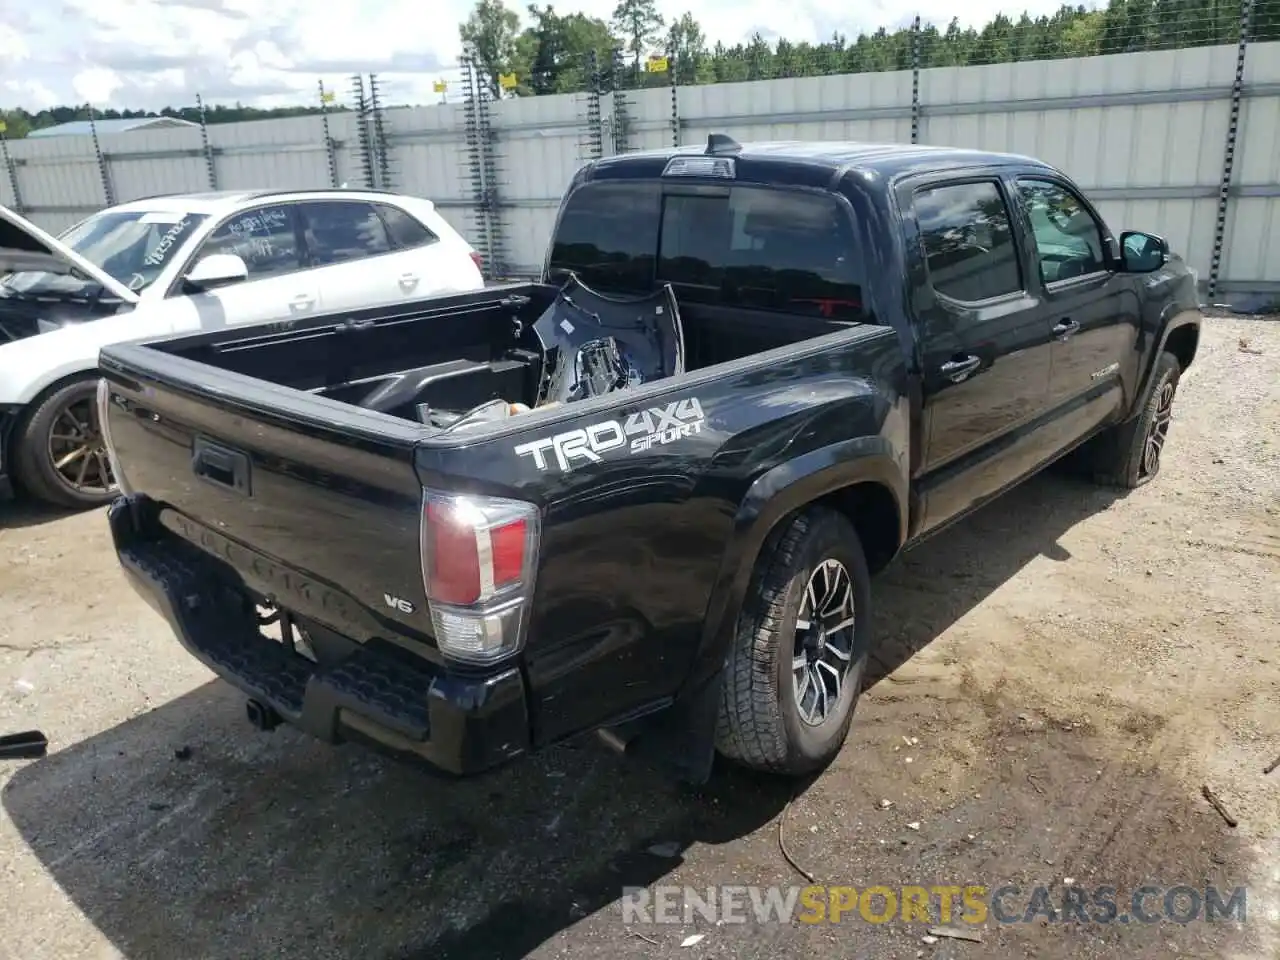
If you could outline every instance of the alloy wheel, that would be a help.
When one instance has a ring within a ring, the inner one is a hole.
[[[78,494],[99,496],[112,492],[116,487],[99,421],[96,405],[90,397],[69,404],[55,416],[48,438],[48,450],[49,462],[58,478],[68,489]]]
[[[827,559],[817,566],[809,577],[797,618],[793,654],[792,677],[796,703],[801,719],[810,726],[818,726],[828,719],[840,701],[852,659],[856,613],[852,580],[846,567],[837,560]]]
[[[1161,388],[1157,398],[1156,409],[1148,430],[1144,445],[1142,467],[1144,477],[1153,477],[1159,469],[1161,453],[1171,425],[1172,407],[1176,386],[1171,382],[1166,382]]]

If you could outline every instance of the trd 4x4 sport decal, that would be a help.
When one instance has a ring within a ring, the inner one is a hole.
[[[701,432],[706,419],[698,398],[687,398],[659,407],[654,407],[629,415],[624,422],[607,420],[515,446],[514,451],[517,455],[531,457],[538,471],[557,467],[562,471],[570,471],[575,464],[599,462],[602,454],[625,447],[633,454],[644,452],[654,447],[668,444]]]

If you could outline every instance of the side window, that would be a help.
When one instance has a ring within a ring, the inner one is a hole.
[[[737,186],[722,194],[670,194],[664,198],[657,279],[692,288],[681,293],[688,298],[846,320],[863,319],[863,290],[864,266],[851,219],[835,197],[790,190]]]
[[[387,230],[371,203],[355,201],[316,201],[297,204],[311,266],[320,267],[343,263],[389,252],[391,243]]]
[[[218,253],[233,254],[242,257],[248,269],[248,280],[254,280],[298,270],[302,265],[295,229],[293,207],[289,205],[276,205],[244,211],[221,225],[207,238],[193,263],[206,256]]]
[[[1092,274],[1106,269],[1102,228],[1075,194],[1060,184],[1045,180],[1021,179],[1016,184],[1032,227],[1042,280],[1046,283]]]
[[[437,237],[423,224],[404,210],[385,204],[378,204],[377,209],[394,246],[400,249],[410,249],[425,246],[437,241]]]
[[[914,204],[931,284],[937,293],[956,301],[977,302],[1021,291],[1023,284],[1007,206],[994,180],[945,185],[921,190],[915,194]]]

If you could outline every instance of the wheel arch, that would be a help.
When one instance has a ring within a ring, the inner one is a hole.
[[[1181,369],[1185,372],[1193,363],[1197,353],[1200,336],[1200,327],[1198,323],[1190,322],[1169,329],[1161,351],[1171,353],[1179,362]]]
[[[798,510],[815,505],[829,506],[849,519],[863,543],[870,571],[876,572],[893,559],[906,541],[908,518],[908,482],[904,459],[883,436],[852,439],[814,450],[762,473],[749,487],[735,515],[734,526],[706,612],[698,651],[684,688],[700,685],[721,668],[756,561],[771,532]]]
[[[48,398],[62,389],[78,381],[101,378],[102,372],[95,365],[60,374],[43,385],[22,406],[22,411],[18,418],[10,439],[11,445],[16,442],[34,414]]]
[[[1125,420],[1138,416],[1147,402],[1160,356],[1166,352],[1171,353],[1178,361],[1184,373],[1194,361],[1198,351],[1202,315],[1198,311],[1184,310],[1171,316],[1165,324],[1154,349],[1149,355],[1145,355],[1140,384]]]

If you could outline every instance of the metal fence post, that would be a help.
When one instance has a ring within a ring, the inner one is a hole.
[[[114,193],[111,182],[107,158],[102,151],[98,135],[96,123],[96,113],[91,105],[89,105],[89,122],[92,142],[100,174],[101,182],[106,206],[110,207],[115,205]]]
[[[587,54],[587,73],[586,114],[585,118],[586,128],[585,138],[581,143],[583,150],[583,159],[589,162],[603,157],[603,133],[601,76],[598,52],[593,49]]]
[[[18,180],[17,166],[8,149],[8,141],[4,131],[0,131],[0,150],[7,173],[11,190],[14,211],[21,214],[25,211]]]
[[[204,155],[206,163],[210,190],[217,191],[218,187],[213,150],[208,134],[206,112],[202,96],[197,92],[196,102],[199,118],[199,123]]]
[[[671,132],[673,148],[678,148],[680,144],[680,125],[678,91],[677,52],[673,45],[668,55],[668,71],[671,101]]]
[[[628,152],[630,148],[630,137],[632,130],[631,105],[625,94],[623,78],[628,75],[628,70],[621,47],[614,47],[611,59],[611,92],[613,124],[613,151],[615,155]]]
[[[1216,294],[1222,263],[1222,257],[1226,234],[1226,223],[1230,206],[1230,196],[1235,154],[1238,133],[1247,47],[1253,0],[1241,0],[1239,31],[1236,66],[1231,95],[1223,165],[1219,191],[1211,263],[1207,286],[1207,298],[1211,304]]]
[[[921,20],[917,14],[913,21],[911,33],[912,82],[911,123],[911,144],[919,144],[920,110],[919,88],[920,84],[920,34]]]
[[[376,167],[379,179],[378,187],[385,190],[392,189],[392,169],[390,159],[390,148],[382,101],[382,86],[376,74],[369,73],[369,105],[372,128],[371,139],[376,159]]]
[[[366,96],[363,75],[356,74],[351,77],[352,89],[356,107],[360,154],[360,164],[364,179],[364,185],[371,189],[376,187],[376,162],[374,154],[374,146],[369,125],[369,103]]]
[[[332,137],[328,111],[328,102],[333,96],[325,90],[323,80],[319,80],[318,85],[323,134],[331,186],[335,188],[339,187],[335,141]]]

